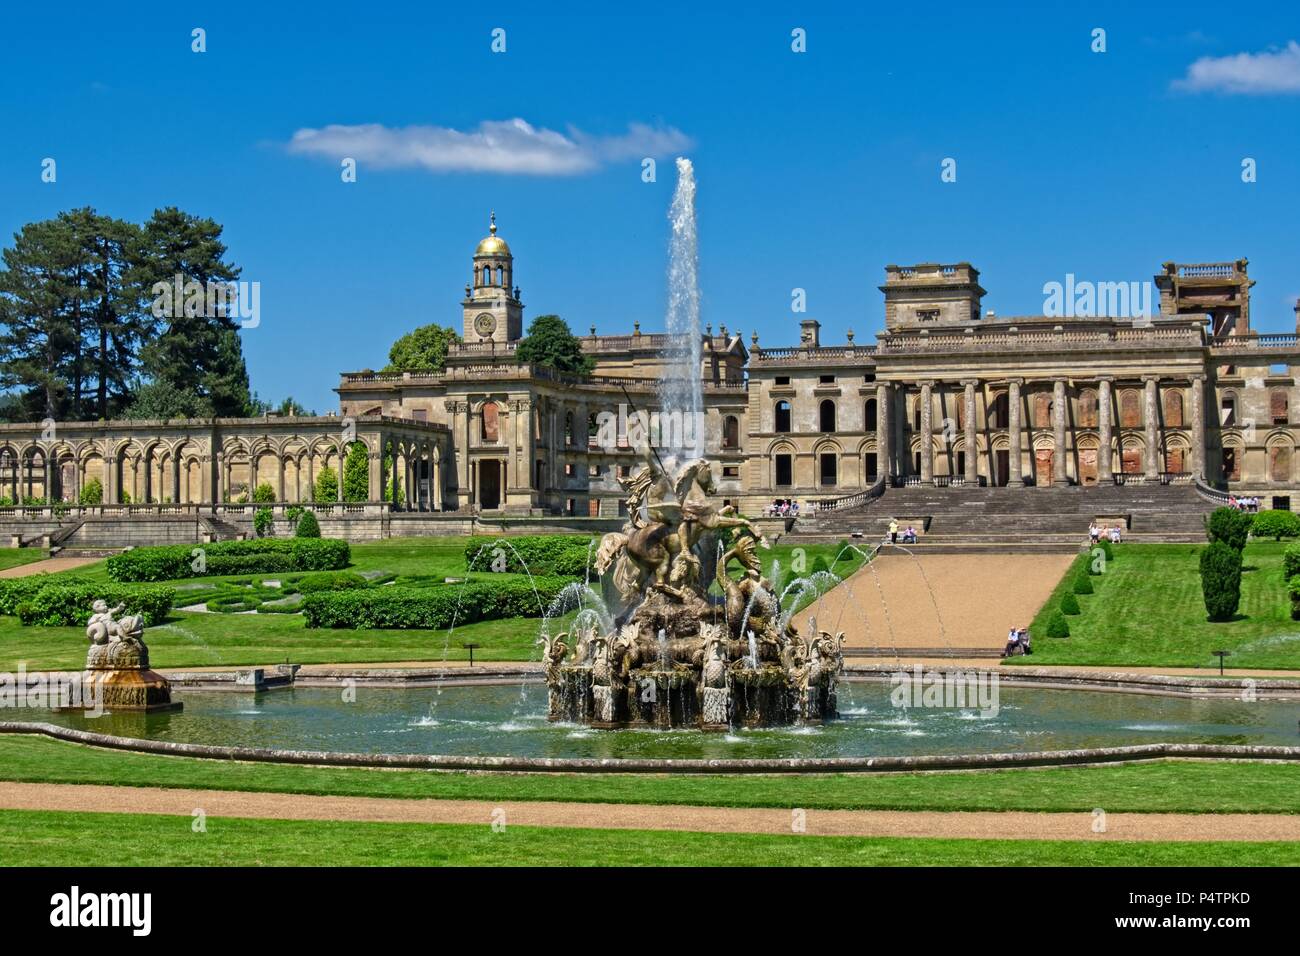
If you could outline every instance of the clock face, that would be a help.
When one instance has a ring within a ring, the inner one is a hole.
[[[492,335],[496,328],[496,319],[491,313],[481,313],[474,319],[474,327],[476,332],[482,336],[486,337]]]

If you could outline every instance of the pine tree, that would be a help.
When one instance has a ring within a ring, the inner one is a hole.
[[[236,318],[226,306],[209,311],[184,297],[178,302],[173,294],[169,309],[163,309],[157,336],[142,351],[144,367],[151,380],[167,382],[179,390],[207,397],[216,416],[240,416],[248,414],[251,399]],[[197,282],[204,290],[239,279],[240,269],[224,260],[226,246],[220,241],[222,227],[213,220],[197,217],[171,207],[157,210],[143,228],[139,254],[131,278],[140,295],[154,302],[162,291],[158,284],[169,286]]]
[[[361,442],[354,442],[348,449],[344,462],[344,500],[348,502],[360,502],[369,500],[369,464],[367,446]]]

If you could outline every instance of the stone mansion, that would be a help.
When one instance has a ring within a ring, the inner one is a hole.
[[[751,514],[778,498],[846,504],[896,486],[1005,486],[1027,496],[1046,486],[1177,482],[1260,497],[1290,508],[1298,474],[1300,336],[1255,333],[1250,326],[1250,281],[1244,260],[1206,264],[1165,263],[1154,278],[1159,310],[1141,319],[997,316],[983,308],[979,272],[968,263],[885,267],[884,328],[872,342],[823,343],[816,319],[803,319],[799,343],[771,348],[724,326],[703,332],[700,354],[708,444],[722,496]],[[309,501],[321,469],[338,467],[350,443],[364,442],[370,463],[369,503],[347,502],[347,510],[408,516],[418,513],[617,518],[623,494],[619,483],[641,460],[635,448],[597,443],[592,421],[629,404],[653,409],[666,340],[635,325],[626,335],[581,334],[582,347],[596,362],[593,374],[578,379],[515,360],[526,323],[511,250],[494,223],[475,250],[461,305],[463,343],[452,347],[442,372],[343,372],[337,413],[320,417],[0,425],[0,495],[76,501],[86,483],[97,477],[104,491],[103,513],[119,509],[224,513],[237,507],[252,485],[269,482],[281,504]],[[319,509],[344,510],[341,478],[333,502],[317,501]],[[387,493],[382,475],[394,473],[400,481]]]

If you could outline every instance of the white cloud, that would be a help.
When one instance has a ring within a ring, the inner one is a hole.
[[[1300,93],[1300,44],[1293,40],[1285,48],[1256,53],[1242,53],[1221,57],[1202,57],[1189,66],[1186,76],[1173,84],[1175,88],[1194,92],[1213,91],[1234,94]]]
[[[620,136],[592,136],[571,127],[567,133],[535,127],[520,118],[503,121],[486,121],[469,131],[433,126],[388,127],[378,124],[332,125],[317,129],[306,128],[296,131],[287,146],[291,153],[340,159],[348,157],[375,168],[415,168],[437,173],[465,172],[557,176],[583,174],[614,161],[663,156],[690,148],[692,140],[675,128],[632,123]]]

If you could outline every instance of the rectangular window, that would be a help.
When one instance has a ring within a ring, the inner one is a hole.
[[[792,474],[792,456],[785,454],[779,454],[775,456],[775,484],[779,487],[787,487],[793,485]]]
[[[941,313],[939,309],[925,309],[917,311],[917,316],[920,321],[934,321],[939,319]]]
[[[739,478],[739,466],[724,466],[722,472],[724,478]]]
[[[774,383],[777,386],[788,386],[790,383],[790,376],[775,376]]]
[[[836,380],[836,375],[820,375],[820,384],[835,384]]]

